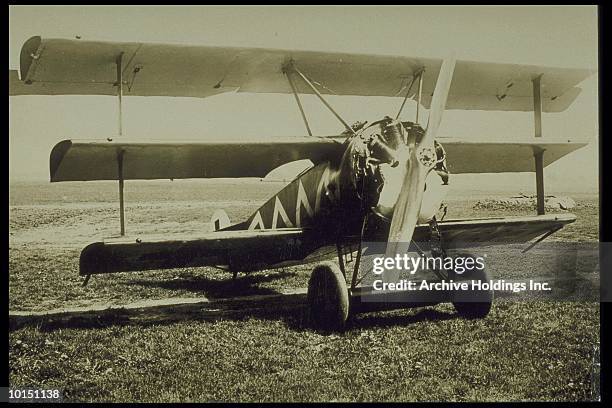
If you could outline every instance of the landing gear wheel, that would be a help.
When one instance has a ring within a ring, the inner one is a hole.
[[[318,264],[313,270],[308,285],[307,300],[310,312],[310,318],[315,327],[326,330],[335,331],[342,330],[348,318],[349,310],[349,295],[345,279],[338,266],[334,263],[329,261]]]
[[[456,282],[467,281],[470,285],[470,289],[465,291],[453,291],[451,295],[451,300],[456,310],[460,316],[469,319],[477,319],[486,317],[490,312],[493,300],[493,290],[472,290],[472,281],[491,282],[484,268],[480,269],[477,266],[471,269],[465,268],[464,273],[458,273],[456,270],[449,273],[449,278]],[[455,255],[454,258],[461,257],[474,259],[475,257],[467,252]],[[475,260],[472,265],[478,266]]]

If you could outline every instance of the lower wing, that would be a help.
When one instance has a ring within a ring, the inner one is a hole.
[[[118,238],[90,244],[82,252],[80,258],[80,274],[85,275],[118,272],[206,266],[227,266],[230,270],[239,271],[258,270],[293,261],[300,263],[318,249],[334,244],[322,234],[298,228],[287,228],[274,230],[223,230],[209,233],[196,237],[184,237],[168,240],[168,237],[128,238]],[[552,214],[535,216],[442,221],[438,224],[445,248],[461,248],[500,243],[515,243],[526,242],[559,229],[576,220],[573,214]],[[429,225],[420,225],[415,229],[414,240],[418,242],[428,242],[431,236]],[[381,236],[384,242],[389,229],[382,224],[374,232],[374,237]],[[358,243],[360,237],[350,237],[346,243]]]
[[[288,260],[300,260],[314,250],[315,239],[306,239],[308,234],[298,227],[274,230],[259,230],[219,231],[204,234],[200,236],[178,237],[171,239],[167,237],[116,238],[90,244],[82,250],[80,257],[80,274],[85,275],[118,272],[178,268],[177,267],[225,266],[232,270],[250,270],[261,269],[265,266]]]
[[[511,243],[523,243],[556,231],[575,221],[577,216],[569,213],[564,214],[554,214],[527,216],[521,216],[444,221],[439,223],[439,229],[446,248],[466,248],[483,245]],[[426,241],[427,230],[421,229],[419,236],[415,230],[414,239]]]

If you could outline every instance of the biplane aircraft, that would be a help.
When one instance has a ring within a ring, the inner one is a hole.
[[[538,242],[576,219],[573,214],[544,214],[543,168],[587,143],[541,137],[541,112],[563,112],[582,91],[577,85],[592,74],[590,70],[463,61],[451,57],[443,59],[266,49],[32,38],[22,46],[19,71],[9,71],[10,95],[115,95],[119,101],[119,136],[105,140],[63,140],[54,147],[50,156],[50,182],[105,180],[119,180],[121,236],[88,245],[80,255],[80,274],[88,278],[94,274],[214,265],[233,272],[252,271],[305,262],[323,248],[332,248],[339,262],[322,262],[315,267],[309,281],[308,300],[315,323],[340,328],[351,312],[435,303],[440,301],[412,299],[406,302],[364,302],[364,297],[377,297],[372,287],[360,285],[359,262],[363,242],[387,242],[387,254],[410,250],[410,243],[428,243],[432,254],[440,255],[447,249],[499,242]],[[276,93],[293,95],[309,136],[240,141],[132,142],[121,137],[121,101],[124,96],[166,96],[203,98],[227,92]],[[213,216],[214,231],[195,236],[166,239],[125,236],[123,190],[124,180],[159,179],[263,177],[278,166],[306,158],[313,163],[245,220],[232,224],[222,210]],[[537,215],[501,218],[439,220],[435,217],[453,173],[536,172]],[[534,111],[535,135],[503,142],[436,138],[444,110]],[[358,122],[350,126],[323,96],[334,93],[340,95],[404,97],[399,112],[370,123]],[[313,135],[299,95],[315,94],[345,128],[339,135],[320,137]],[[459,314],[469,317],[485,317],[491,308],[492,293],[486,290],[472,301],[453,302]],[[403,122],[399,117],[408,98],[416,101],[416,120]],[[422,128],[419,116],[423,107],[429,109],[427,124]],[[473,279],[488,279],[484,272]]]

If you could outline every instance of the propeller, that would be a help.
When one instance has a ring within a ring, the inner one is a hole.
[[[456,61],[455,57],[451,56],[443,61],[438,77],[431,104],[427,127],[424,135],[420,141],[412,139],[408,141],[409,157],[405,164],[407,168],[399,195],[393,213],[385,256],[394,258],[397,254],[403,254],[408,251],[418,218],[424,193],[426,177],[436,164],[436,156],[434,141],[444,112]],[[395,269],[387,269],[383,275],[383,281],[388,282],[396,282],[399,278],[399,271]]]

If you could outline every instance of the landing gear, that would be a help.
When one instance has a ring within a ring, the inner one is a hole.
[[[330,261],[320,263],[313,269],[308,286],[307,298],[311,324],[316,328],[328,331],[339,331],[343,330],[350,313],[358,313],[426,306],[449,302],[453,304],[459,316],[469,319],[478,319],[486,317],[491,310],[493,299],[493,291],[490,287],[490,280],[481,261],[470,253],[457,253],[453,255],[455,269],[444,273],[438,271],[438,278],[445,281],[468,282],[467,290],[456,289],[436,295],[428,292],[425,297],[417,291],[407,298],[401,292],[393,293],[379,293],[370,286],[358,286],[357,275],[359,268],[361,247],[359,247],[349,291],[346,274],[340,268],[346,268],[342,251],[338,250],[340,265]],[[450,257],[440,244],[434,240],[431,252],[436,256]],[[438,227],[434,223],[434,231]]]
[[[493,290],[477,289],[462,291],[453,291],[451,295],[451,300],[456,310],[460,316],[469,319],[477,319],[486,317],[489,313],[491,309],[493,298]],[[470,282],[470,289],[472,286],[472,281],[485,283],[489,283],[490,279],[484,268],[480,269],[479,268],[465,269],[461,274],[457,267],[449,273],[449,278],[456,282],[465,281]],[[461,257],[465,259],[474,258],[472,254],[465,253],[455,255],[455,258]]]
[[[342,330],[348,318],[349,312],[349,294],[344,275],[336,264],[328,261],[318,264],[313,270],[308,285],[307,300],[310,312],[310,318],[315,327],[331,331]]]
[[[465,291],[453,291],[451,294],[451,302],[460,316],[469,319],[483,318],[487,316],[491,309],[493,298],[493,290],[474,290],[470,289]],[[472,281],[485,283],[489,283],[490,279],[484,267],[479,269],[475,267],[470,269],[466,268],[461,270],[457,267],[448,273],[448,279],[457,282],[464,281],[468,281],[471,287]],[[429,223],[431,236],[430,243],[432,256],[447,257],[435,215]],[[475,258],[472,254],[466,253],[457,253],[454,258],[463,258],[464,266],[467,259],[471,259],[469,264],[476,265]]]

